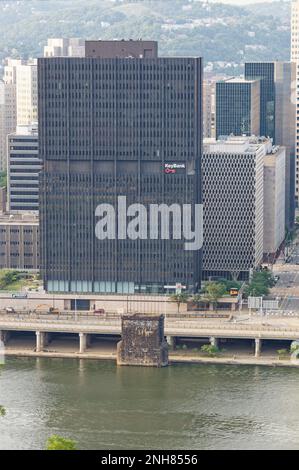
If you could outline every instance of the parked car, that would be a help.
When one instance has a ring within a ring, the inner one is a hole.
[[[49,313],[52,314],[58,314],[60,313],[59,309],[54,307],[50,307],[49,309]]]
[[[102,308],[98,309],[95,309],[94,312],[95,315],[103,315],[105,314],[105,310]]]
[[[5,309],[6,313],[15,313],[15,312],[14,308],[10,307],[6,307]]]

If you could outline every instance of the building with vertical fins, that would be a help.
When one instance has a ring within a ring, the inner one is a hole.
[[[42,58],[38,60],[39,112],[39,147],[43,165],[40,181],[40,216],[42,273],[46,290],[55,292],[134,293],[163,293],[167,285],[181,284],[191,291],[199,289],[201,273],[200,251],[184,251],[184,240],[138,239],[112,239],[98,240],[95,235],[96,218],[95,210],[99,203],[115,203],[118,196],[127,196],[127,203],[158,204],[192,204],[201,202],[200,168],[202,136],[202,62],[200,58],[166,58],[157,56],[157,42],[149,41],[86,41],[85,58]],[[166,171],[170,166],[173,171]]]

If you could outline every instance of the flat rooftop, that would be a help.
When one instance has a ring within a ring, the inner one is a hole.
[[[234,84],[238,83],[242,84],[247,83],[253,83],[258,82],[261,80],[259,79],[246,79],[243,77],[231,77],[233,78],[229,78],[221,80],[217,83],[230,83]]]
[[[6,213],[8,214],[0,214],[0,225],[35,225],[39,226],[39,217],[36,215],[32,213],[16,214],[12,214]]]

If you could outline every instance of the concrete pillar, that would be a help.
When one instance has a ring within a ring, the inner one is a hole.
[[[41,348],[42,350],[49,345],[50,339],[50,334],[46,332],[41,332]]]
[[[10,337],[10,331],[7,331],[3,330],[1,331],[0,332],[0,341],[2,341],[4,345],[9,341]]]
[[[168,344],[170,348],[174,350],[176,347],[176,337],[172,336],[168,336],[166,337],[167,341],[167,345]]]
[[[36,352],[40,352],[43,351],[46,346],[48,346],[50,337],[49,333],[46,332],[36,331]]]
[[[80,344],[79,351],[80,353],[84,353],[86,351],[87,345],[87,334],[83,333],[79,333],[79,338]]]
[[[255,341],[255,356],[256,358],[260,356],[261,352],[262,340],[260,338],[256,338]]]
[[[217,347],[218,349],[219,343],[219,339],[214,337],[210,337],[210,343],[211,345]]]
[[[86,334],[86,347],[88,348],[90,347],[92,342],[92,338],[91,334]]]
[[[42,350],[42,346],[41,333],[40,331],[36,331],[36,352],[41,352]]]

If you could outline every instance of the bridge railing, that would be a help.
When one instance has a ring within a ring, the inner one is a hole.
[[[298,334],[299,339],[299,326],[277,326],[270,324],[248,324],[246,325],[238,323],[226,323],[222,322],[216,323],[207,323],[187,321],[171,321],[171,319],[167,319],[164,327],[175,330],[186,330],[186,334],[191,331],[206,331],[210,334],[224,332],[229,332],[248,331],[257,333],[262,332],[292,333]],[[121,324],[120,317],[115,319],[107,318],[98,318],[96,319],[92,317],[85,318],[82,316],[75,319],[72,315],[72,318],[67,317],[65,321],[61,318],[48,318],[51,316],[35,317],[27,315],[18,314],[12,315],[2,315],[0,311],[0,329],[1,327],[1,322],[4,325],[8,323],[16,324],[18,323],[26,325],[30,324],[33,325],[51,325],[56,326],[60,325],[89,326],[93,325],[95,326],[120,327]]]

